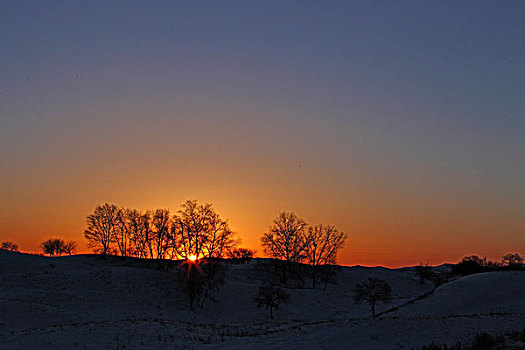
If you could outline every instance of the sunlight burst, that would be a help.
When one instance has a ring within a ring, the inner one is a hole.
[[[197,260],[197,256],[193,254],[191,254],[188,256],[188,260],[192,261],[192,262]]]

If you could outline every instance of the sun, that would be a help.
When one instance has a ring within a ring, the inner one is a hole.
[[[193,254],[191,254],[186,258],[189,260],[193,262],[197,260],[197,256]]]

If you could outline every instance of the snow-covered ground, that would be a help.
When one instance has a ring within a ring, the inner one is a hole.
[[[412,303],[406,303],[432,290],[432,283],[420,284],[411,268],[392,270],[383,268],[341,267],[336,285],[329,285],[327,289],[288,289],[292,302],[270,320],[265,309],[257,309],[251,301],[262,281],[256,265],[265,262],[255,260],[249,264],[228,266],[225,284],[221,289],[216,303],[209,302],[201,309],[191,310],[173,272],[128,266],[121,260],[113,259],[103,260],[94,255],[50,258],[10,252],[0,250],[0,349],[220,349],[411,349],[436,341],[449,344],[459,341],[471,341],[474,335],[483,331],[496,335],[525,328],[525,272],[492,272],[458,278],[438,288],[428,297]],[[391,284],[395,297],[389,304],[378,304],[378,313],[400,305],[406,305],[373,319],[367,305],[355,305],[352,298],[354,286],[369,277],[379,277]]]

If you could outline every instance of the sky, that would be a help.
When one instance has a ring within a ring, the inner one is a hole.
[[[191,1],[1,1],[0,9],[0,240],[14,240],[22,251],[39,251],[39,243],[50,237],[77,240],[81,252],[89,252],[83,237],[86,217],[98,204],[107,202],[138,209],[169,208],[174,214],[188,198],[212,204],[240,236],[243,245],[263,253],[258,241],[280,211],[292,211],[311,224],[333,224],[348,234],[347,244],[339,256],[339,264],[398,266],[459,261],[465,255],[476,254],[498,260],[507,252],[525,253],[525,26],[523,1],[462,1]]]

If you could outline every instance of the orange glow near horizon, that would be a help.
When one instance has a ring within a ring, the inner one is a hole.
[[[525,246],[511,243],[519,240],[517,236],[495,241],[488,235],[480,235],[476,241],[472,241],[472,233],[483,232],[482,224],[472,224],[465,218],[463,223],[456,218],[457,231],[463,231],[463,235],[453,234],[439,234],[447,231],[447,225],[453,222],[450,217],[448,223],[435,223],[426,227],[426,222],[413,222],[409,226],[405,221],[393,220],[392,215],[386,216],[368,215],[365,209],[360,217],[354,212],[341,221],[342,215],[333,208],[309,211],[302,206],[303,210],[295,212],[313,226],[318,223],[331,223],[349,234],[345,248],[338,255],[338,264],[352,266],[352,265],[396,267],[411,266],[426,263],[434,265],[457,262],[464,256],[475,254],[498,262],[505,253],[517,252],[523,255]],[[39,245],[45,239],[54,237],[77,241],[78,245],[78,253],[93,253],[87,248],[83,233],[85,216],[93,210],[95,206],[82,210],[71,206],[66,208],[43,208],[39,211],[27,213],[27,220],[16,227],[11,224],[9,232],[19,232],[19,235],[0,235],[0,241],[11,240],[18,244],[21,251],[37,253],[41,252]],[[257,250],[256,257],[266,257],[258,239],[268,228],[278,211],[273,210],[273,203],[264,205],[260,202],[242,203],[234,201],[220,201],[218,196],[209,200],[221,216],[228,219],[232,229],[241,239],[240,246]],[[138,207],[139,211],[150,208],[170,208],[174,214],[179,206],[168,206],[166,202],[150,203],[148,207]],[[130,208],[136,201],[122,201],[115,203]],[[37,222],[41,225],[33,226],[30,222]],[[249,214],[253,210],[259,215]],[[504,238],[504,225],[501,231]],[[190,260],[197,257],[187,257]],[[64,214],[64,219],[59,218]]]
[[[227,218],[231,228],[242,241],[240,246],[257,250],[257,257],[265,257],[259,240],[280,211],[292,211],[312,225],[321,224],[332,224],[348,234],[347,244],[338,256],[338,264],[395,267],[425,263],[436,264],[459,261],[463,256],[474,254],[498,261],[507,252],[525,253],[525,224],[522,211],[523,198],[510,192],[505,196],[492,190],[480,191],[476,188],[460,187],[443,190],[447,185],[418,189],[414,184],[399,182],[387,183],[380,177],[369,176],[364,163],[361,176],[347,171],[322,173],[312,164],[303,161],[300,168],[273,161],[267,161],[275,166],[252,164],[253,160],[233,161],[220,167],[205,160],[190,162],[180,169],[173,165],[169,167],[150,161],[144,165],[145,170],[134,172],[127,159],[120,160],[117,165],[106,168],[104,161],[99,166],[100,171],[88,171],[89,165],[81,162],[58,164],[54,167],[45,166],[49,159],[31,165],[40,171],[34,173],[29,166],[6,176],[10,186],[4,186],[0,202],[0,241],[9,240],[17,243],[21,251],[40,252],[40,243],[48,238],[55,237],[78,242],[78,253],[91,253],[83,236],[86,216],[92,212],[97,204],[107,202],[142,211],[158,208],[168,208],[173,215],[187,199],[198,199],[200,203],[212,203],[222,218]],[[216,168],[212,177],[205,170],[209,165]]]
[[[219,149],[193,150],[182,147],[178,156],[172,156],[173,148],[159,150],[154,158],[147,156],[155,151],[147,143],[137,152],[121,149],[105,151],[96,147],[85,151],[86,157],[78,160],[62,149],[58,150],[57,161],[46,155],[31,162],[20,160],[17,166],[5,172],[5,181],[0,202],[0,241],[9,240],[18,244],[21,251],[40,252],[39,244],[47,238],[57,237],[78,242],[78,253],[91,253],[83,236],[86,216],[99,204],[106,202],[142,211],[158,208],[168,208],[173,215],[187,199],[197,199],[201,203],[211,203],[242,241],[241,246],[257,250],[257,256],[264,257],[259,239],[280,211],[292,211],[312,225],[332,224],[348,234],[347,244],[338,256],[338,264],[395,267],[425,263],[436,264],[459,261],[463,256],[474,254],[498,261],[505,252],[525,253],[525,223],[522,218],[523,197],[510,190],[499,192],[492,188],[483,189],[443,176],[429,175],[424,186],[411,178],[408,172],[389,177],[380,173],[381,166],[369,160],[359,161],[359,170],[344,166],[333,168],[329,159],[311,158],[314,154],[300,149],[284,151],[277,147],[268,146],[266,154],[235,153],[236,142],[232,142],[226,155]],[[137,170],[134,159],[143,159],[144,163]],[[200,141],[219,144],[219,140],[212,138]],[[156,159],[172,159],[167,164]],[[165,137],[160,133],[157,142]],[[238,140],[239,145],[248,141]],[[290,160],[299,158],[301,163]],[[400,172],[398,164],[394,171]]]
[[[197,260],[197,256],[193,254],[189,255],[187,259],[190,261],[195,262]]]

